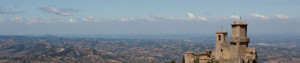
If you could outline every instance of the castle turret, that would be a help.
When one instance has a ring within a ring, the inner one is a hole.
[[[232,37],[230,37],[230,44],[233,45],[239,45],[248,47],[249,39],[247,36],[247,25],[249,25],[241,21],[237,21],[239,22],[234,22],[232,25],[231,23],[232,27]]]
[[[237,21],[239,22],[235,22],[232,24],[232,37],[229,38],[230,44],[227,43],[228,40],[227,36],[228,32],[221,29],[221,31],[217,31],[216,34],[216,46],[215,51],[205,50],[201,53],[195,53],[191,51],[186,52],[184,53],[184,57],[183,59],[185,63],[193,63],[194,61],[199,59],[199,63],[217,62],[224,63],[246,63],[244,62],[251,63],[257,63],[257,53],[255,48],[250,48],[248,47],[248,43],[250,42],[249,38],[247,36],[247,26],[248,24],[241,21]]]
[[[194,52],[190,51],[188,51],[184,53],[184,59],[185,63],[189,63],[194,61],[195,57],[194,56]]]
[[[222,44],[226,44],[227,42],[227,33],[229,32],[225,31],[217,31],[216,34],[216,43]]]
[[[217,57],[215,58],[220,58],[221,55],[222,57],[222,53],[223,51],[221,47],[223,47],[220,45],[226,45],[227,43],[227,33],[229,32],[225,31],[220,30],[222,31],[217,31],[216,34],[216,46],[215,51],[216,49],[216,55]]]

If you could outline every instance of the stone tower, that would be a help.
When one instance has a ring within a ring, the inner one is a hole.
[[[216,48],[215,49],[217,53],[216,54],[217,57],[214,58],[220,58],[221,55],[222,57],[222,53],[220,53],[224,51],[221,49],[221,45],[226,45],[227,43],[227,33],[229,32],[225,31],[221,30],[222,31],[217,31],[216,34]]]
[[[196,53],[189,51],[185,53],[184,54],[185,63],[193,63],[193,60],[198,60],[197,58],[199,58],[199,62],[200,63],[216,62],[223,63],[257,63],[257,53],[255,48],[250,48],[248,47],[249,39],[247,36],[247,26],[248,24],[241,21],[237,21],[239,22],[233,22],[235,23],[231,24],[232,28],[232,37],[229,38],[230,44],[227,43],[227,31],[222,31],[224,30],[218,31],[216,33],[216,46],[215,51],[213,51],[205,50],[204,52]]]
[[[239,22],[234,22],[232,25],[231,23],[232,27],[232,37],[230,37],[230,44],[233,45],[239,45],[248,47],[249,39],[247,36],[247,25],[249,25],[241,21],[237,21]]]
[[[229,38],[230,43],[231,47],[230,46],[231,50],[230,49],[231,53],[230,55],[232,59],[233,57],[234,59],[239,58],[244,58],[248,51],[246,51],[250,48],[248,48],[249,38],[247,36],[247,25],[249,25],[241,21],[237,21],[239,22],[233,22],[235,23],[231,24],[232,28],[232,37]]]
[[[192,60],[195,60],[194,56],[194,52],[190,51],[186,52],[184,54],[184,59],[185,63],[189,63],[194,61]]]

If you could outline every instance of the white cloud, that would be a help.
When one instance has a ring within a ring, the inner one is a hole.
[[[188,14],[188,19],[187,20],[194,20],[196,18],[200,20],[201,21],[205,21],[209,20],[205,17],[197,16],[199,17],[196,16],[192,13],[188,13],[187,16]],[[178,18],[178,20],[185,20],[187,19],[182,18]],[[196,19],[196,21],[197,21],[197,20]]]
[[[23,17],[14,17],[9,20],[11,21],[19,23],[22,23],[24,19]]]
[[[186,14],[188,15],[188,19],[194,19],[196,16],[194,14],[190,13]]]
[[[9,8],[5,8],[5,9],[0,8],[0,14],[12,14],[25,13],[25,11],[16,11]]]
[[[58,15],[67,16],[71,16],[72,14],[64,12],[62,12]]]
[[[18,16],[20,17],[13,17],[7,20],[10,21],[12,23],[22,23],[27,24],[40,23],[53,23],[57,21],[56,19],[40,18],[26,18],[22,17]]]
[[[131,21],[148,21],[163,22],[169,22],[184,21],[205,21],[209,20],[205,17],[199,16],[195,16],[195,15],[191,13],[187,13],[187,17],[177,17],[163,16],[157,16],[143,17],[137,17],[123,18],[118,19],[118,21],[126,22]]]
[[[44,18],[39,20],[43,21],[41,23],[43,22],[48,23],[55,23],[51,21],[54,21],[47,18]]]
[[[205,17],[196,17],[202,21],[207,21],[207,18]]]
[[[194,21],[197,22],[204,21],[208,21],[208,18],[203,16],[197,16],[191,13],[187,13],[188,16],[183,17],[179,17],[161,16],[156,16],[140,17],[136,17],[122,18],[124,17],[118,18],[114,18],[106,20],[104,21],[121,22],[139,22],[143,21],[156,22],[176,23],[177,22],[190,21],[190,22]],[[4,19],[0,18],[0,22],[6,23],[2,21],[9,21],[13,23],[25,23],[29,24],[34,23],[55,23],[66,22],[70,23],[79,22],[98,22],[98,20],[94,20],[96,19],[92,16],[86,16],[88,17],[78,18],[70,18],[72,19],[64,18],[56,18],[58,17],[52,18],[43,18],[45,19],[39,18],[32,18],[14,17],[6,19]],[[247,18],[252,19],[250,20],[257,18],[272,20],[285,19],[289,19],[290,17],[286,15],[282,14],[278,14],[268,17],[270,16],[265,16],[260,14],[254,13],[253,14],[249,14]],[[240,16],[234,15],[230,15],[232,16],[222,17],[217,17],[216,20],[210,20],[211,22],[216,21],[216,22],[221,21],[232,20],[238,18],[240,18]],[[53,9],[52,12],[58,12],[58,10]]]
[[[65,8],[58,9],[55,7],[40,7],[38,8],[46,12],[51,13],[58,15],[65,16],[70,16],[73,14],[70,13],[66,13],[69,12],[78,12],[78,10],[74,9],[63,9]]]
[[[281,14],[279,14],[274,16],[277,18],[280,19],[288,19],[289,17],[289,16]]]
[[[235,19],[240,18],[240,16],[234,15],[233,15],[229,17]]]
[[[125,18],[121,18],[122,23],[123,22],[127,22],[129,20]]]
[[[217,17],[216,19],[217,21],[230,20],[237,19],[241,17],[237,15],[230,15],[232,16],[222,17]]]
[[[68,8],[62,8],[59,10],[66,12],[79,12],[79,10],[78,9]]]
[[[23,17],[14,17],[10,19],[13,21],[22,21],[23,19]]]
[[[167,17],[168,20],[175,20],[177,18],[171,17]]]
[[[72,19],[69,19],[70,24],[71,23],[72,23],[76,22]]]
[[[130,20],[136,20],[136,18],[132,17],[130,18],[128,19]]]
[[[29,18],[27,19],[28,23],[40,23],[40,19],[34,18]]]
[[[86,22],[97,21],[93,18],[95,17],[89,16],[85,17],[87,18],[82,18],[81,20]]]
[[[25,18],[27,19],[23,21],[27,21],[24,23],[30,23],[28,24],[37,23],[54,23],[52,22],[53,20],[46,18],[40,19],[42,18]]]
[[[141,18],[141,20],[151,21],[155,21],[156,20],[152,17],[144,17],[146,18]]]
[[[264,19],[268,19],[270,17],[266,16],[256,13],[252,13],[254,14],[249,14],[249,16],[259,18]]]

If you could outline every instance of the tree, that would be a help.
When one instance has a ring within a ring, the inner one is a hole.
[[[214,62],[214,60],[211,60],[206,63],[214,63]],[[215,63],[219,63],[219,61],[216,61]]]
[[[182,63],[185,63],[185,59],[183,55]]]
[[[219,63],[219,61],[216,61],[216,63]]]
[[[174,59],[169,62],[171,63],[176,63]]]
[[[199,58],[197,58],[192,62],[195,63],[199,63]]]

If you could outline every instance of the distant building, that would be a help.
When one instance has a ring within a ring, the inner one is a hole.
[[[249,44],[250,40],[247,36],[247,24],[241,21],[237,21],[239,22],[233,22],[235,23],[231,24],[232,28],[232,37],[229,38],[229,40],[230,44],[227,44],[227,31],[222,31],[224,30],[218,31],[216,33],[216,46],[215,51],[206,50],[203,52],[199,53],[195,53],[191,51],[188,51],[184,53],[184,63],[192,63],[196,62],[203,63],[209,63],[207,62],[214,63],[257,63],[257,53],[255,48],[249,48],[248,46],[248,42]]]

